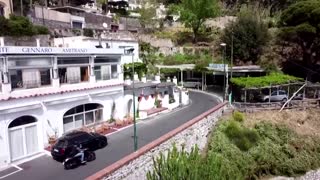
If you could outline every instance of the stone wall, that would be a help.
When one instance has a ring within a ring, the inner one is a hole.
[[[40,39],[40,46],[42,46],[49,47],[53,45],[53,44],[50,39],[50,35],[39,35],[35,36],[28,36],[18,37],[8,36],[4,37],[4,45],[7,46],[37,46],[37,40],[35,39]]]
[[[71,29],[71,23],[69,23],[58,21],[44,19],[40,18],[30,17],[31,20],[33,24],[38,25],[42,25],[43,27],[43,25],[49,28],[50,29]]]
[[[113,165],[112,165],[101,172],[101,173],[110,172],[112,173],[102,178],[105,180],[125,179],[132,180],[142,180],[146,179],[146,173],[150,170],[152,170],[153,164],[152,157],[158,157],[162,153],[167,153],[170,148],[171,150],[174,143],[180,151],[183,145],[186,151],[190,152],[191,148],[197,144],[200,150],[203,150],[205,147],[208,139],[208,135],[212,129],[215,125],[218,119],[222,114],[227,107],[226,103],[222,103],[193,119],[183,125],[163,136],[153,142],[138,150],[137,154],[134,153],[113,164],[121,168],[114,171],[111,170]],[[123,163],[130,160],[130,156],[137,157],[125,165],[121,167],[119,164]],[[100,177],[94,175],[86,179],[96,179]],[[143,152],[143,148],[147,149],[149,145],[154,147]]]
[[[163,39],[157,38],[154,36],[144,34],[140,34],[142,35],[139,35],[139,40],[147,43],[151,43],[149,44],[154,47],[158,47],[159,48],[159,52],[165,55],[170,55],[176,53],[174,52],[178,52],[178,50],[175,46],[171,39]]]

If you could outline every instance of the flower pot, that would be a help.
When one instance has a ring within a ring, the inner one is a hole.
[[[56,138],[52,137],[50,137],[48,141],[48,142],[51,146],[55,144],[57,140]]]

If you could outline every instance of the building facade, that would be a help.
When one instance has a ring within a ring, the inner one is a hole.
[[[0,47],[0,141],[0,166],[34,155],[44,150],[48,143],[49,137],[53,135],[60,136],[66,132],[103,121],[109,120],[111,113],[113,104],[115,104],[117,112],[115,117],[120,119],[124,117],[125,106],[123,103],[123,74],[121,71],[121,59],[124,51],[120,49],[76,48],[30,47]]]
[[[100,45],[102,49],[110,50],[111,49],[116,49],[124,51],[124,49],[130,47],[134,48],[133,54],[133,58],[134,62],[142,62],[139,58],[139,46],[138,41],[131,38],[102,38],[100,39],[82,36],[75,36],[77,37],[56,38],[54,40],[54,46],[57,47],[79,48],[86,47],[95,48]],[[132,55],[128,55],[124,54],[121,60],[121,64],[131,63],[132,61]]]

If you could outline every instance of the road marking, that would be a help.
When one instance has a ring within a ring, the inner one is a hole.
[[[23,169],[16,165],[12,164],[10,165],[18,170],[15,171],[0,177],[0,179],[3,179],[14,174],[19,172],[23,170]],[[9,169],[8,167],[7,169]]]
[[[12,165],[12,166],[20,170],[24,170],[22,168],[17,165],[13,164]]]

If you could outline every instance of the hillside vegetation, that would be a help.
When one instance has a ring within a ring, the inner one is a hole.
[[[251,114],[246,117],[242,114],[237,112],[231,117],[221,120],[219,124],[211,135],[208,145],[207,151],[201,154],[196,146],[191,153],[183,152],[178,152],[175,147],[167,157],[163,156],[154,160],[154,167],[153,171],[148,173],[147,177],[149,180],[154,179],[247,179],[259,179],[268,176],[297,176],[305,173],[310,170],[320,168],[320,146],[319,142],[320,138],[319,134],[309,133],[303,133],[313,126],[313,128],[319,128],[319,125],[315,121],[320,114],[320,110],[315,110],[309,115],[313,118],[303,118],[303,116],[298,116],[300,120],[304,120],[304,124],[297,121],[296,113],[282,112],[284,113],[267,112],[263,115]],[[291,125],[299,122],[300,126],[305,126],[303,130]],[[308,114],[307,111],[302,113]]]

